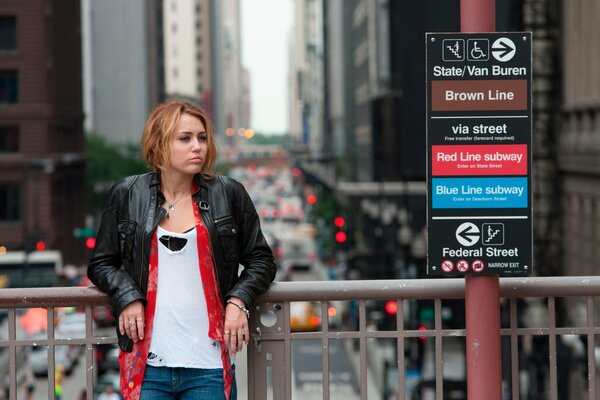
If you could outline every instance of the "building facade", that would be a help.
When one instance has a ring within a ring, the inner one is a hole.
[[[25,2],[0,2],[0,106],[0,245],[9,250],[33,250],[36,244],[61,251],[66,262],[82,262],[84,247],[73,235],[73,229],[82,226],[84,221],[84,175],[82,91],[80,16],[79,0],[32,0]]]
[[[213,111],[212,98],[212,85],[211,26],[210,13],[211,5],[209,0],[188,0],[184,1],[168,0],[163,3],[164,17],[165,79],[166,97],[171,98],[183,98],[201,106],[211,115]]]
[[[561,4],[563,30],[561,46],[563,50],[560,58],[563,74],[561,91],[563,101],[561,110],[558,114],[561,129],[558,141],[558,154],[560,173],[560,184],[562,191],[562,216],[564,252],[561,259],[565,274],[574,275],[595,275],[598,270],[597,260],[600,255],[600,66],[600,32],[596,20],[600,15],[600,7],[595,0],[582,0],[568,1],[564,0]]]
[[[102,136],[113,142],[128,143],[138,143],[146,119],[151,109],[164,98],[164,94],[163,19],[163,0],[134,0],[130,1],[112,0],[100,1],[82,0],[82,15],[84,38],[84,91],[86,122],[86,130]]]

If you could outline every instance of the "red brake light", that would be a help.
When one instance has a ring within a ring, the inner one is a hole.
[[[397,312],[397,302],[395,301],[389,300],[391,301],[386,302],[385,306],[385,310],[388,314],[393,315],[395,315]]]

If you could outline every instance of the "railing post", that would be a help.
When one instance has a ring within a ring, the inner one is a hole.
[[[468,399],[479,400],[501,400],[502,390],[501,363],[500,336],[499,287],[499,279],[498,275],[488,276],[476,276],[470,275],[465,278],[466,337],[467,383]]]
[[[466,328],[467,391],[469,400],[501,400],[502,393],[500,328],[499,285],[499,276],[466,276],[465,288]],[[495,0],[461,0],[461,32],[495,32]]]

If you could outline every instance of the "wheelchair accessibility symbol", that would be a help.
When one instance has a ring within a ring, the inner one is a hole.
[[[467,60],[472,61],[485,61],[489,60],[489,40],[484,38],[477,38],[473,39],[467,39]]]

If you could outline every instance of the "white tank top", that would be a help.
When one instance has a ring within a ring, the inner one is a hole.
[[[157,230],[158,242],[158,275],[156,305],[151,341],[147,363],[152,366],[199,368],[223,368],[219,343],[208,337],[209,324],[207,307],[201,278],[195,228],[185,233],[176,233],[167,231],[159,226]]]

